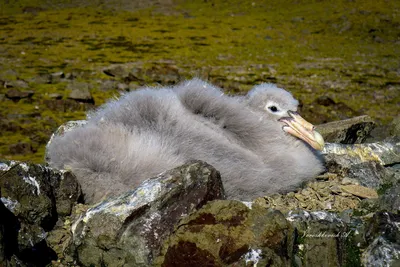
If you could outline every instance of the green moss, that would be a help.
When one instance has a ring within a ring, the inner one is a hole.
[[[256,83],[267,81],[276,82],[290,90],[305,104],[310,104],[316,98],[327,94],[338,102],[343,102],[351,108],[387,123],[400,112],[398,105],[400,101],[398,66],[399,59],[398,48],[400,1],[352,1],[271,1],[267,3],[251,1],[179,1],[165,12],[154,9],[144,9],[131,12],[95,8],[105,6],[107,2],[93,2],[86,7],[72,8],[77,1],[57,1],[46,11],[32,9],[26,14],[19,13],[26,7],[44,7],[49,4],[39,0],[31,1],[26,0],[6,4],[0,0],[0,40],[3,53],[0,65],[0,76],[2,80],[31,79],[41,74],[60,72],[69,73],[84,73],[80,79],[85,82],[92,81],[93,87],[92,93],[97,106],[118,94],[118,90],[101,93],[97,80],[111,79],[100,70],[114,63],[136,63],[143,71],[141,84],[152,84],[160,82],[150,75],[154,66],[163,68],[161,62],[170,62],[177,67],[182,78],[197,75],[207,78],[223,86],[231,93],[243,93]],[[10,114],[27,114],[35,112],[35,106],[59,124],[69,119],[85,118],[81,111],[66,113],[47,111],[44,103],[50,93],[58,93],[66,97],[65,82],[51,84],[30,84],[35,93],[30,103],[6,101],[0,107],[1,116],[6,117]],[[323,112],[330,113],[329,108],[319,107]],[[8,89],[0,88],[0,94],[4,94]]]
[[[357,242],[354,242],[354,234],[353,231],[350,235],[345,238],[345,247],[346,247],[344,252],[345,254],[344,265],[342,266],[349,267],[355,267],[362,266],[361,261],[361,252],[359,247],[357,247]]]
[[[387,190],[392,188],[393,187],[393,183],[385,183],[383,184],[379,187],[377,191],[378,195],[383,195]]]

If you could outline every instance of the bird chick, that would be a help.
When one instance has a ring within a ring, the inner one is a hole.
[[[289,191],[320,173],[323,169],[322,159],[316,149],[323,145],[323,141],[310,125],[296,113],[298,103],[289,92],[270,84],[263,84],[256,86],[243,98],[225,96],[220,89],[200,79],[192,79],[174,87],[152,88],[147,87],[129,93],[116,100],[110,101],[88,116],[88,124],[82,127],[75,129],[53,139],[48,148],[49,164],[55,168],[72,170],[82,185],[86,202],[94,203],[106,196],[113,196],[132,189],[143,181],[164,171],[181,165],[190,159],[199,159],[207,162],[220,171],[227,197],[242,200],[249,200],[272,193]]]

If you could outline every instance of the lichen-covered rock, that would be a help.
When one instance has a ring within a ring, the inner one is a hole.
[[[91,208],[72,224],[73,239],[66,253],[69,258],[76,261],[80,266],[149,266],[158,255],[163,242],[172,231],[174,226],[180,219],[201,207],[210,200],[219,199],[225,197],[219,173],[211,166],[205,163],[197,161],[192,161],[182,166],[163,173],[156,177],[146,181],[135,190],[115,198],[111,198]]]
[[[354,234],[354,222],[346,220],[335,214],[327,212],[308,212],[300,210],[287,213],[287,218],[297,230],[296,248],[297,246],[296,254],[297,260],[301,262],[305,266],[324,266],[328,267],[332,266],[360,266],[359,249],[354,244],[353,238]]]
[[[5,235],[5,223],[3,218],[5,218],[5,214],[7,211],[7,209],[1,201],[0,202],[0,218],[2,218],[2,220],[0,220],[0,263],[6,262],[6,253],[5,248],[6,244]],[[1,193],[0,196],[1,198]]]
[[[251,209],[239,201],[222,201],[211,202],[198,211],[181,221],[176,227],[174,232],[164,244],[162,255],[157,259],[156,266],[170,267],[175,266],[245,266],[249,264],[256,266],[290,266],[294,237],[294,230],[285,218],[282,213],[255,206]]]
[[[386,212],[379,212],[374,214],[367,227],[365,237],[369,244],[369,245],[362,254],[362,261],[365,266],[399,266],[400,262],[400,215]]]
[[[396,116],[390,123],[383,125],[379,125],[372,130],[370,134],[370,137],[367,138],[366,142],[370,143],[383,142],[399,142],[400,140],[400,116]]]
[[[389,184],[387,189],[379,198],[377,205],[377,209],[383,211],[387,211],[395,213],[400,213],[400,179],[399,179],[397,184],[393,185]]]
[[[385,184],[392,183],[396,183],[397,179],[392,171],[388,170],[385,166],[400,162],[400,143],[373,143],[369,144],[356,144],[352,145],[334,144],[326,144],[323,152],[328,171],[334,173],[354,179],[358,180],[361,185],[371,188],[376,189]]]
[[[1,203],[7,208],[2,213],[1,220],[5,229],[5,253],[7,262],[11,261],[13,257],[33,265],[43,266],[56,258],[54,251],[48,245],[46,241],[46,237],[49,231],[53,229],[58,219],[62,217],[70,214],[72,207],[82,195],[79,184],[73,175],[69,173],[61,173],[41,165],[10,161],[4,161],[0,163],[0,181]]]
[[[350,144],[359,143],[363,143],[370,133],[375,126],[375,122],[368,116],[358,116],[350,119],[330,122],[323,124],[317,126],[316,129],[323,137],[326,142],[335,143]]]

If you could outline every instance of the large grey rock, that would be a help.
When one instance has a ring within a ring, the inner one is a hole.
[[[363,143],[370,133],[375,126],[375,122],[368,116],[359,116],[351,119],[336,121],[323,124],[316,126],[316,130],[323,136],[326,142],[335,143],[350,144],[359,143]]]
[[[31,266],[42,266],[57,258],[53,250],[49,247],[46,241],[46,237],[48,232],[53,229],[58,219],[70,214],[72,207],[78,200],[82,194],[79,184],[75,178],[71,173],[66,173],[58,172],[41,165],[10,161],[0,161],[0,176],[1,202],[7,209],[0,211],[2,214],[1,219],[2,225],[5,229],[5,254],[8,261],[16,257],[23,263],[33,264]]]
[[[150,266],[155,258],[159,255],[162,243],[173,230],[174,225],[181,219],[211,200],[224,198],[224,193],[219,173],[211,166],[205,163],[197,161],[192,161],[182,166],[163,173],[156,177],[146,181],[135,190],[122,195],[116,198],[111,198],[91,208],[72,225],[72,241],[66,253],[81,266]]]

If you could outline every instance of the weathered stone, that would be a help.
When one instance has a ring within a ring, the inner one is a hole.
[[[85,111],[90,109],[94,107],[92,103],[86,103],[77,101],[70,99],[45,99],[43,102],[49,110],[55,111],[66,112]]]
[[[326,142],[348,144],[363,143],[368,136],[371,131],[375,126],[375,122],[368,116],[361,116],[345,120],[331,122],[323,124],[316,126],[316,130],[323,136]]]
[[[383,166],[400,162],[400,143],[379,143],[346,145],[340,144],[326,144],[323,153],[328,171],[337,174],[358,180],[362,186],[378,189],[381,185],[389,183],[394,183],[396,179],[392,173]]]
[[[119,84],[115,81],[111,80],[104,80],[106,81],[102,81],[99,87],[100,90],[102,91],[106,91],[115,90],[113,89],[117,88],[117,84]]]
[[[58,93],[52,93],[48,95],[51,99],[58,99],[56,100],[62,99],[63,95]]]
[[[50,75],[51,79],[51,83],[53,84],[61,82],[65,77],[65,76],[64,72],[60,71],[60,72],[51,73]]]
[[[393,119],[391,123],[389,125],[389,132],[390,136],[395,136],[400,137],[400,116],[397,116],[397,117]]]
[[[114,65],[116,66],[111,66],[103,70],[103,72],[107,75],[111,76],[112,77],[117,77],[122,78],[128,76],[128,71],[126,69],[119,65]]]
[[[83,196],[81,190],[81,188],[75,176],[71,172],[67,171],[61,173],[61,179],[52,179],[53,191],[56,203],[56,210],[59,217],[62,217],[70,215],[73,207],[77,202],[81,201]]]
[[[182,166],[166,172],[146,181],[135,190],[122,195],[116,198],[111,198],[91,208],[72,225],[73,238],[67,253],[71,256],[76,255],[76,259],[81,266],[103,265],[114,266],[149,266],[158,255],[163,242],[173,230],[173,227],[181,218],[199,208],[211,200],[223,198],[224,194],[221,180],[218,172],[209,165],[198,161],[192,161]]]
[[[5,263],[7,258],[6,251],[6,244],[7,246],[5,235],[6,234],[5,231],[6,231],[5,227],[5,223],[4,218],[7,216],[5,215],[8,211],[7,209],[4,205],[2,201],[0,201],[0,218],[2,218],[0,221],[0,265],[4,264]],[[0,199],[1,197],[1,190],[0,192]]]
[[[15,256],[23,263],[33,264],[33,266],[43,266],[56,258],[54,251],[48,246],[46,240],[47,232],[53,228],[58,218],[69,215],[72,205],[78,200],[82,193],[76,180],[71,174],[67,175],[61,173],[40,165],[11,161],[0,162],[0,176],[1,202],[7,209],[0,212],[2,214],[0,222],[4,219],[3,224],[6,233],[5,238],[7,246],[5,249],[5,254],[8,260]]]
[[[34,91],[21,91],[17,89],[11,89],[7,91],[5,95],[7,98],[12,100],[17,101],[24,98],[30,98],[34,95]]]
[[[369,138],[367,138],[366,142],[370,143],[383,142],[389,142],[393,143],[396,142],[400,142],[400,116],[397,116],[389,123],[385,125],[379,125],[373,129],[371,133]]]
[[[360,259],[354,255],[360,254],[359,249],[353,243],[353,233],[350,222],[345,223],[344,220],[335,214],[327,212],[308,212],[302,210],[289,212],[287,218],[297,230],[298,235],[296,241],[298,247],[297,254],[304,266],[360,266]]]
[[[90,87],[88,83],[80,82],[72,82],[67,85],[67,90],[72,90],[70,94],[68,96],[69,99],[71,99],[75,100],[79,102],[94,104],[94,100],[90,92]]]
[[[10,154],[14,155],[19,154],[28,154],[36,152],[35,148],[33,148],[31,143],[25,142],[20,142],[13,144],[9,145],[9,150]]]
[[[369,245],[362,254],[362,261],[365,266],[397,266],[400,262],[400,230],[399,226],[400,222],[400,215],[386,212],[377,212],[372,218],[366,230],[365,237],[369,244]]]
[[[26,81],[22,80],[10,80],[12,81],[8,81],[6,87],[9,88],[18,88],[25,89],[29,88],[29,85]]]
[[[250,264],[264,266],[289,266],[291,259],[294,237],[294,230],[279,211],[267,210],[259,206],[254,206],[250,209],[242,203],[237,201],[213,201],[180,222],[173,233],[164,244],[162,254],[157,260],[155,265],[167,267],[172,266],[203,266],[204,262],[210,266],[246,266]]]
[[[372,189],[363,186],[357,185],[342,185],[341,187],[344,191],[352,194],[359,197],[364,198],[378,198],[378,195],[376,191]]]
[[[300,112],[302,115],[304,117],[315,124],[320,124],[335,121],[345,120],[354,117],[362,115],[360,112],[354,110],[343,102],[336,102],[332,99],[328,97],[319,97],[309,104],[301,107]]]
[[[51,74],[47,73],[43,73],[33,77],[29,79],[28,80],[28,81],[34,84],[50,84],[52,80]]]
[[[383,211],[387,211],[395,213],[399,213],[400,211],[400,179],[397,179],[398,183],[394,185],[389,184],[388,186],[389,188],[385,191],[383,195],[380,196],[377,205],[379,205],[379,210]]]
[[[153,81],[164,84],[175,84],[180,81],[180,77],[179,70],[176,65],[164,64],[162,65],[155,65],[150,68],[146,70],[145,75],[148,77]]]

